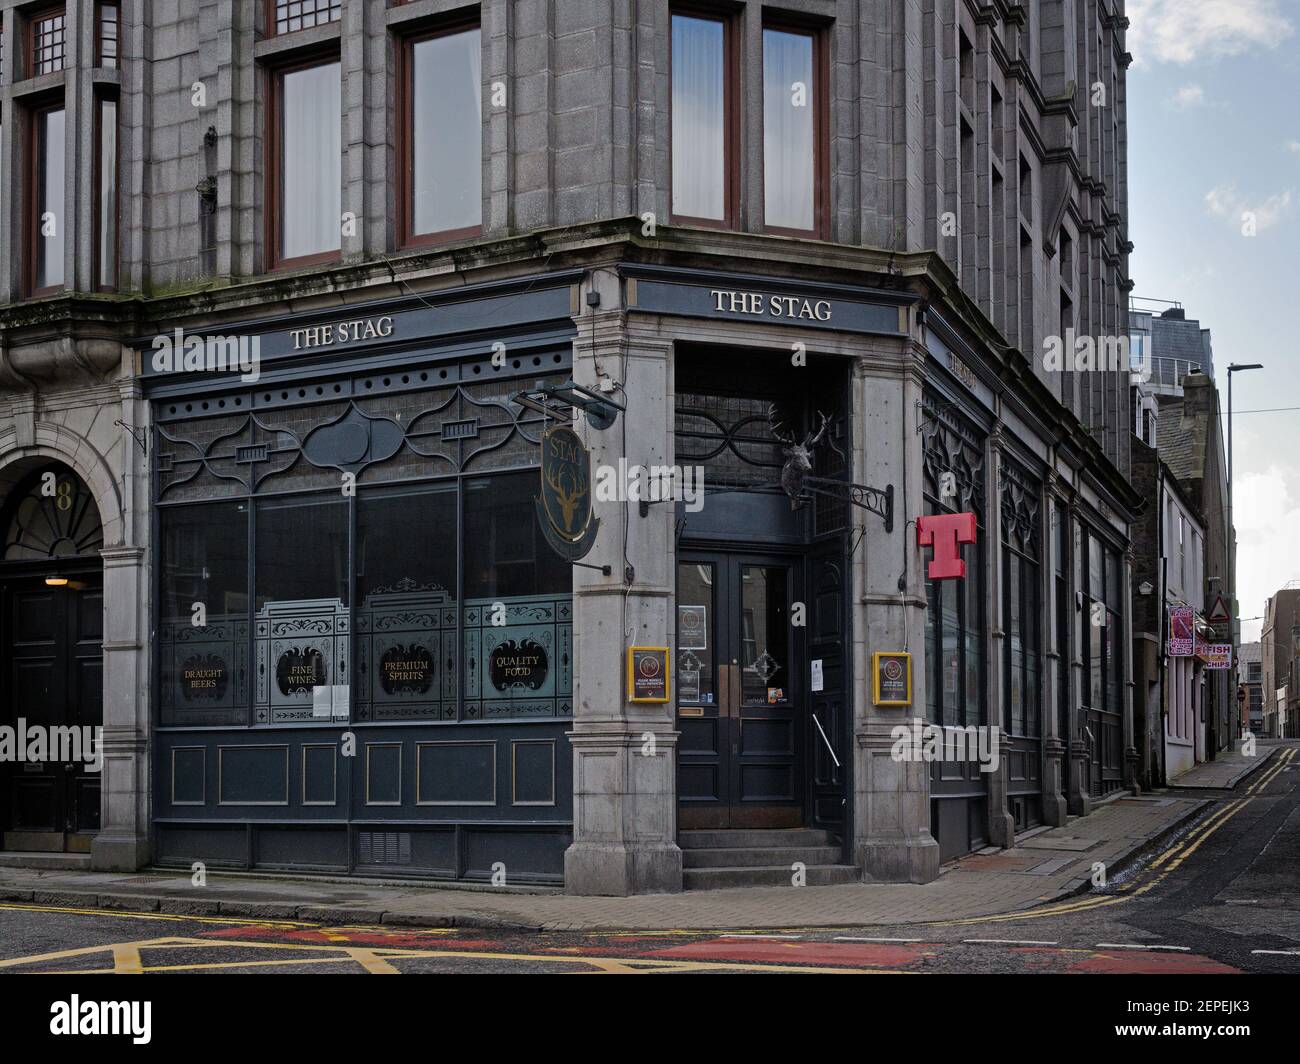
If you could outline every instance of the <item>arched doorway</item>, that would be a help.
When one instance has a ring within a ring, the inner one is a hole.
[[[86,484],[64,464],[43,459],[15,482],[0,508],[0,718],[0,740],[10,747],[0,764],[0,823],[5,851],[87,851],[100,823],[100,729],[103,717],[102,694],[103,586],[101,551],[104,539],[100,513]]]

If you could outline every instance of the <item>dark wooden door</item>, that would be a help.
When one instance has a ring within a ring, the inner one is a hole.
[[[102,723],[102,592],[98,576],[68,578],[68,584],[50,587],[42,578],[6,583],[3,593],[4,706],[0,709],[4,723],[19,730],[21,721],[30,737],[33,728],[46,729],[44,760],[4,763],[4,849],[86,851],[100,821],[100,775],[88,760],[99,741],[97,730]],[[70,730],[79,729],[74,743]]]
[[[678,778],[681,828],[795,827],[803,825],[805,805],[803,760],[807,715],[803,687],[803,628],[793,622],[792,611],[801,598],[802,560],[722,552],[680,554],[678,570],[677,705],[680,732]]]

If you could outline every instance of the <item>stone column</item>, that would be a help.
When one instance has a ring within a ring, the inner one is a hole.
[[[988,609],[989,628],[985,646],[986,662],[987,728],[998,728],[1001,739],[1005,742],[1003,703],[1003,650],[1006,637],[1002,594],[1003,570],[1001,496],[1002,492],[1002,443],[1003,425],[999,422],[990,433],[987,446],[988,481],[988,501],[985,507],[985,543],[978,546],[987,560],[985,593]],[[1014,845],[1015,821],[1009,810],[1008,789],[1011,758],[1002,755],[996,771],[988,773],[988,827],[990,844],[1009,848]]]
[[[909,342],[900,359],[897,349],[873,351],[855,362],[852,397],[854,453],[853,480],[876,488],[894,485],[894,530],[887,534],[878,515],[855,509],[853,520],[867,526],[851,562],[854,608],[853,625],[853,851],[864,881],[929,883],[939,874],[939,846],[930,831],[929,765],[922,760],[894,760],[892,729],[925,717],[926,696],[924,559],[916,543],[915,517],[923,512],[922,437],[918,432],[925,352],[919,343]],[[909,708],[875,707],[871,695],[871,654],[905,649],[913,654],[913,705]]]
[[[673,704],[628,704],[624,660],[628,645],[674,646],[674,505],[670,502],[651,504],[645,517],[635,501],[595,501],[595,513],[601,523],[595,546],[584,562],[610,566],[610,576],[579,566],[574,571],[575,694],[572,732],[574,839],[565,856],[566,890],[572,894],[609,895],[680,891],[682,883],[682,855],[676,843],[675,717]],[[574,349],[574,375],[578,383],[597,391],[603,377],[624,385],[608,394],[628,407],[611,428],[599,432],[584,422],[576,427],[592,453],[593,485],[600,466],[617,470],[622,456],[630,467],[673,463],[673,351],[671,342],[625,328],[619,281],[610,271],[594,271],[585,289],[600,293],[600,307],[581,306]]]
[[[1092,802],[1090,791],[1083,787],[1090,751],[1082,722],[1084,685],[1090,682],[1083,670],[1083,640],[1088,638],[1089,617],[1081,613],[1078,607],[1079,595],[1087,571],[1088,561],[1082,554],[1081,518],[1075,503],[1070,510],[1070,530],[1071,556],[1070,563],[1071,615],[1074,619],[1071,633],[1069,666],[1071,679],[1069,695],[1071,735],[1068,742],[1069,754],[1069,771],[1067,797],[1069,814],[1077,816],[1086,816],[1091,812]]]
[[[91,844],[91,867],[100,870],[134,870],[150,862],[151,765],[149,752],[151,688],[150,647],[151,588],[147,564],[149,487],[147,456],[131,434],[147,439],[149,419],[138,381],[127,379],[119,383],[121,417],[126,426],[115,446],[104,451],[117,457],[122,499],[122,522],[105,520],[106,546],[102,551],[104,588],[103,673],[103,764],[101,772],[101,828]],[[129,351],[123,358],[129,364]]]
[[[1068,564],[1068,559],[1062,558],[1059,522],[1068,520],[1058,475],[1050,469],[1047,474],[1044,511],[1040,525],[1044,546],[1042,553],[1044,575],[1047,587],[1043,637],[1046,646],[1041,720],[1043,752],[1042,809],[1044,823],[1054,826],[1065,825],[1068,814],[1068,804],[1066,799],[1068,734],[1061,734],[1060,694],[1062,677],[1070,664],[1059,655],[1060,636],[1057,571]],[[1068,620],[1069,602],[1065,605]]]
[[[1131,544],[1122,552],[1122,594],[1127,598],[1122,615],[1119,650],[1123,655],[1124,666],[1123,683],[1123,727],[1124,757],[1123,784],[1136,794],[1141,792],[1137,774],[1139,754],[1135,742],[1135,727],[1134,716],[1140,701],[1145,714],[1145,699],[1137,696],[1134,665],[1133,612],[1132,594],[1133,548]]]

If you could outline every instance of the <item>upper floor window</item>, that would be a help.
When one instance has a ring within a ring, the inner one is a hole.
[[[733,106],[731,86],[735,84],[730,24],[720,18],[677,13],[672,16],[671,69],[671,148],[672,164],[671,209],[675,219],[720,225],[733,223],[735,191]]]
[[[119,12],[117,4],[102,3],[98,9],[98,37],[97,41],[98,57],[98,65],[105,68],[114,69],[118,66],[119,50]]]
[[[29,207],[27,219],[29,292],[34,295],[46,294],[62,287],[64,279],[64,260],[65,110],[60,104],[37,109],[31,114],[28,171]]]
[[[61,70],[65,67],[66,49],[66,13],[62,6],[33,14],[30,18],[30,49],[27,76],[36,76]]]
[[[268,231],[271,266],[298,265],[335,259],[341,247],[341,97],[340,62],[334,60],[281,69],[274,73],[270,112],[268,184]]]
[[[272,33],[276,35],[288,33],[340,20],[341,14],[342,0],[275,0],[272,12]]]
[[[404,80],[402,118],[402,243],[409,244],[460,238],[482,231],[482,93],[480,29],[462,27],[408,40],[404,46]]]
[[[117,288],[118,258],[118,104],[116,98],[106,96],[96,100],[97,112],[96,118],[95,199],[96,224],[95,233],[95,286],[103,291]]]
[[[801,235],[820,235],[825,204],[824,180],[826,127],[821,69],[821,39],[812,31],[767,27],[763,32],[764,221],[767,229]]]

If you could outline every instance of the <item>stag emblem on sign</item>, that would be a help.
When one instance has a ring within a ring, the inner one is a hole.
[[[542,436],[540,492],[536,499],[539,522],[548,542],[563,557],[573,561],[590,551],[599,522],[592,514],[590,457],[583,443],[572,429],[561,425],[547,430]]]
[[[800,442],[793,433],[784,430],[778,417],[776,404],[770,404],[768,415],[769,425],[774,438],[783,445],[782,450],[785,460],[780,477],[781,486],[791,502],[792,510],[796,505],[813,470],[812,452],[825,436],[830,422],[826,414],[818,413],[819,423],[815,430],[805,433]]]

